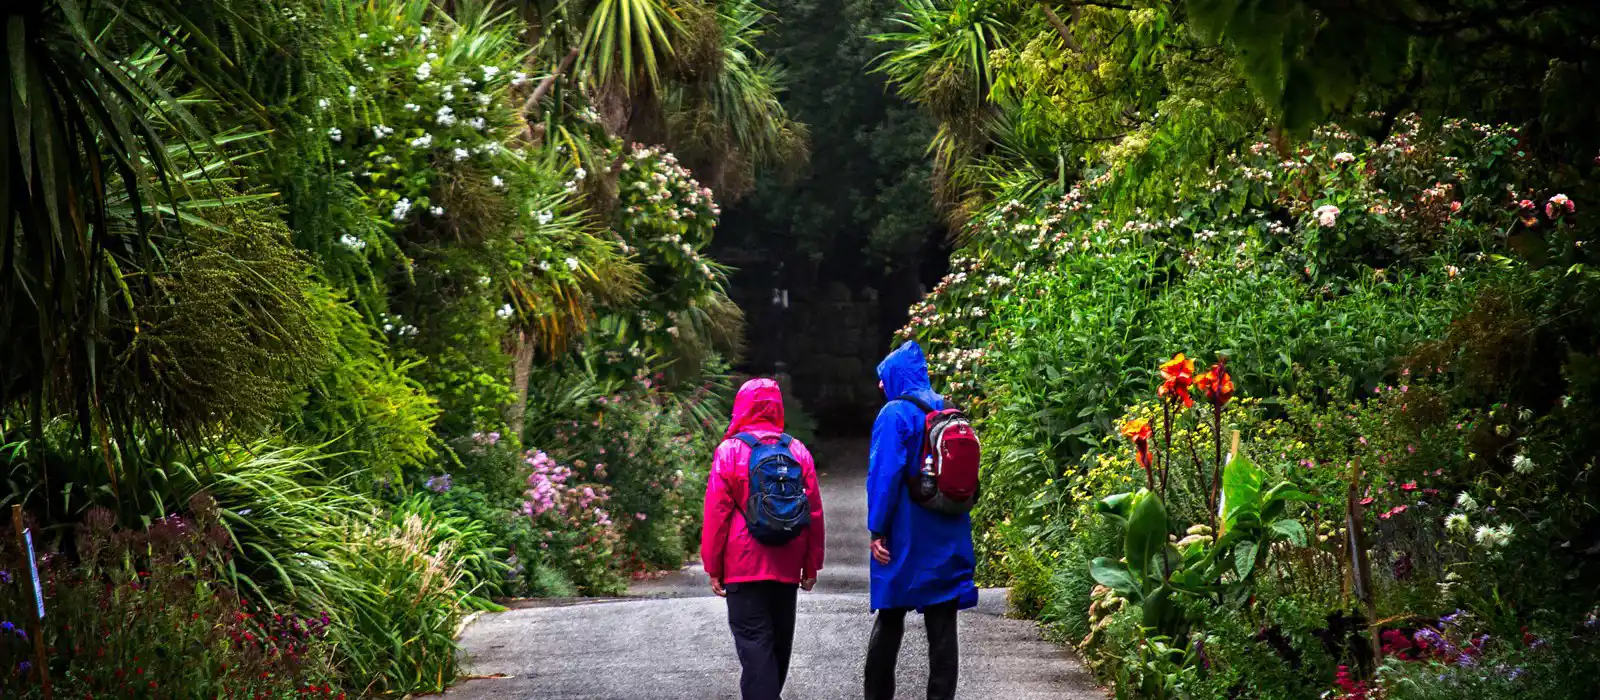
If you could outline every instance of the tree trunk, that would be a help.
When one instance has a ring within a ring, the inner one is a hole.
[[[529,393],[529,384],[535,351],[534,337],[527,330],[517,330],[512,355],[512,381],[516,399],[509,409],[506,418],[512,434],[516,436],[520,442],[525,423],[525,415]]]
[[[524,103],[519,111],[524,123],[525,131],[525,136],[530,143],[537,143],[540,135],[535,132],[534,124],[536,120],[532,117],[532,111],[537,108],[538,104],[553,87],[555,83],[571,66],[580,53],[579,48],[572,48],[558,65],[553,73],[542,80]]]

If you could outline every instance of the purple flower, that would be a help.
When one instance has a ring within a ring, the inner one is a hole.
[[[1507,674],[1507,679],[1513,681],[1517,680],[1526,674],[1525,668],[1519,667],[1513,667]]]
[[[1452,613],[1440,618],[1440,623],[1447,625],[1455,625],[1464,613],[1464,611],[1457,609]]]
[[[8,584],[12,583],[12,577],[11,573],[7,570],[0,570],[0,583]]]
[[[448,491],[453,487],[453,483],[451,475],[447,473],[445,474],[429,478],[426,483],[427,488],[437,493],[443,493]]]
[[[19,673],[26,674],[30,671],[31,667],[30,662],[26,661],[21,661],[18,665],[18,669]]]
[[[0,621],[0,629],[6,632],[10,632],[14,630],[15,626],[12,622],[8,621]]]

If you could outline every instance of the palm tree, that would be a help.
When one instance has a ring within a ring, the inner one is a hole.
[[[886,74],[905,97],[929,111],[939,124],[934,144],[936,188],[939,200],[949,206],[965,198],[971,176],[963,171],[987,151],[987,133],[997,113],[989,99],[995,76],[989,58],[991,51],[1009,46],[1009,27],[1018,26],[1019,10],[1005,0],[902,0],[902,11],[892,19],[901,29],[872,37],[891,46],[880,56],[878,70]]]
[[[227,95],[237,104],[252,106],[240,92],[228,89],[230,61],[218,45],[211,18],[228,11],[230,27],[249,25],[230,3],[191,4],[162,0],[130,3],[107,0],[19,0],[2,11],[7,30],[0,38],[8,68],[0,73],[0,90],[9,104],[0,108],[0,144],[6,173],[0,197],[0,333],[9,340],[1,357],[0,406],[27,400],[36,418],[58,410],[76,413],[83,435],[142,418],[140,409],[106,405],[103,394],[119,348],[129,347],[140,328],[134,293],[151,284],[144,272],[161,264],[156,237],[182,227],[171,205],[184,198],[185,179],[172,156],[174,144],[198,144],[211,140],[171,87],[180,83],[207,96]]]
[[[774,166],[793,169],[806,160],[806,127],[791,118],[779,98],[785,79],[784,72],[755,45],[764,32],[761,25],[770,12],[753,0],[722,0],[717,7],[719,56],[712,70],[673,89],[666,101],[669,143],[691,166],[698,178],[722,194],[726,201],[748,189],[756,166]]]

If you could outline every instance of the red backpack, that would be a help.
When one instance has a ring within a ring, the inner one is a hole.
[[[963,412],[954,408],[936,410],[918,398],[907,395],[899,398],[915,405],[925,414],[924,437],[917,470],[907,478],[911,499],[917,504],[934,511],[951,515],[958,515],[970,512],[979,499],[980,446],[974,430]]]

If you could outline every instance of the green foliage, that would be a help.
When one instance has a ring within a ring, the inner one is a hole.
[[[291,395],[326,366],[331,338],[316,319],[311,297],[321,292],[303,258],[290,245],[287,230],[270,209],[239,205],[218,207],[207,212],[209,226],[195,226],[186,236],[163,245],[165,265],[147,274],[149,295],[136,291],[130,298],[142,311],[127,323],[133,339],[119,361],[124,372],[115,391],[151,413],[159,409],[167,426],[227,426],[246,430],[266,428],[290,403]]]
[[[0,402],[8,406],[24,400],[37,405],[36,414],[74,412],[85,428],[128,430],[132,423],[162,418],[162,408],[140,403],[102,405],[107,382],[120,374],[111,370],[132,341],[140,310],[129,297],[133,289],[147,293],[162,264],[154,236],[184,228],[173,208],[187,191],[180,175],[190,164],[173,159],[167,142],[199,144],[210,136],[175,93],[180,80],[206,96],[249,97],[226,90],[228,60],[209,37],[213,12],[188,12],[183,3],[160,1],[127,8],[113,2],[39,2],[17,3],[5,10],[6,33],[3,42],[8,67],[0,81],[9,106],[0,112],[7,190],[0,203],[0,243],[7,252],[4,279],[6,306],[2,326],[7,337],[28,340],[11,344],[3,361],[6,371]],[[132,219],[118,221],[110,201],[121,188]],[[119,24],[141,28],[131,32],[113,32]]]
[[[1383,141],[1361,139],[1336,127],[1320,128],[1287,160],[1267,141],[1212,156],[1206,171],[1137,193],[1129,205],[1128,177],[1142,177],[1138,159],[1112,152],[1095,178],[1054,195],[1045,188],[986,209],[965,234],[970,242],[901,334],[922,339],[944,389],[978,413],[991,460],[978,520],[985,575],[1017,587],[1022,608],[1057,626],[1127,698],[1235,695],[1247,673],[1253,697],[1298,697],[1327,688],[1339,664],[1361,683],[1373,683],[1367,657],[1338,640],[1336,617],[1352,611],[1393,628],[1444,611],[1438,593],[1494,622],[1491,634],[1515,638],[1532,617],[1572,621],[1585,615],[1582,584],[1537,588],[1571,567],[1559,543],[1543,540],[1514,563],[1504,546],[1522,538],[1527,522],[1503,513],[1536,512],[1541,532],[1572,532],[1582,508],[1565,466],[1592,462],[1587,438],[1528,429],[1558,400],[1577,406],[1588,371],[1570,343],[1590,347],[1593,330],[1558,321],[1593,302],[1577,241],[1590,235],[1528,161],[1512,128],[1405,117]],[[1150,407],[1124,408],[1162,383],[1149,368],[1176,349],[1223,355],[1240,392],[1272,397],[1216,420]],[[1362,508],[1353,519],[1371,561],[1370,604],[1338,584],[1352,564],[1345,504],[1352,487]],[[1153,446],[1154,470],[1147,477],[1128,444],[1103,438],[1134,418],[1172,428],[1171,442]],[[1560,490],[1517,491],[1499,479],[1488,497],[1481,474],[1542,474],[1548,454],[1537,445],[1563,445]],[[1502,501],[1492,516],[1424,510],[1463,488],[1451,473],[1476,481],[1468,502],[1525,494],[1515,507]],[[1225,466],[1216,503],[1206,482],[1225,427],[1244,431],[1249,452]],[[1123,525],[1114,545],[1092,526],[1094,502]],[[1484,434],[1485,411],[1523,421]],[[1038,602],[1045,579],[1059,600]],[[1556,335],[1539,335],[1543,323],[1563,325]],[[1052,562],[1053,575],[1040,577],[1038,561]],[[1441,394],[1421,388],[1437,375]]]
[[[612,85],[623,90],[643,90],[657,87],[662,81],[663,66],[676,56],[674,44],[682,41],[686,30],[679,6],[692,7],[695,3],[675,3],[668,0],[597,0],[588,15],[582,38],[581,53],[590,79],[601,85]]]
[[[769,11],[753,0],[723,0],[714,4],[720,51],[716,68],[667,93],[665,108],[668,119],[669,144],[712,187],[730,201],[750,190],[759,165],[785,174],[805,161],[807,129],[791,118],[779,95],[786,82],[786,73],[763,53],[758,43]]]
[[[726,411],[726,354],[737,353],[743,316],[722,292],[727,270],[705,256],[719,211],[713,197],[658,142],[689,152],[719,187],[736,188],[753,170],[801,156],[804,130],[777,103],[782,74],[754,44],[764,13],[755,3],[655,3],[657,28],[629,24],[648,3],[533,4],[523,14],[489,2],[150,2],[135,8],[66,0],[27,3],[4,12],[10,69],[0,80],[12,107],[0,111],[1,146],[17,184],[0,197],[6,238],[4,326],[14,336],[0,408],[8,502],[40,515],[40,545],[59,548],[60,590],[85,612],[128,629],[108,637],[118,664],[154,646],[160,659],[143,663],[178,695],[277,697],[304,693],[388,696],[444,690],[457,674],[455,630],[467,611],[496,609],[491,596],[620,594],[631,572],[680,566],[693,542],[711,418]],[[206,532],[206,554],[185,550],[142,589],[143,534],[115,531],[118,562],[96,560],[82,519],[148,529],[152,553],[189,500],[214,499],[218,527]],[[328,627],[302,667],[272,666],[279,617]],[[520,446],[524,436],[554,443],[562,422],[597,413],[606,419],[564,446],[563,463]],[[106,665],[58,689],[104,694]],[[603,123],[596,112],[650,114],[660,128]],[[584,53],[575,79],[559,52]]]
[[[673,390],[646,380],[590,397],[585,404],[571,405],[567,414],[548,414],[555,429],[539,442],[555,459],[592,474],[596,482],[605,486],[607,509],[614,517],[619,536],[614,555],[625,573],[675,568],[698,546],[700,506],[712,453],[721,433],[702,413],[722,417],[728,408],[728,387],[710,383]]]
[[[1596,145],[1591,130],[1578,128],[1572,117],[1592,108],[1592,98],[1573,82],[1575,68],[1600,28],[1586,6],[1561,3],[1546,5],[1491,1],[1431,0],[1401,7],[1379,2],[1358,2],[1334,12],[1314,2],[1248,3],[1231,0],[1191,0],[1184,3],[1189,24],[1206,41],[1220,41],[1239,59],[1239,71],[1285,126],[1304,132],[1328,116],[1361,115],[1375,110],[1388,122],[1410,108],[1473,118],[1539,124],[1556,152],[1587,157]]]
[[[387,518],[377,517],[376,502],[351,490],[352,477],[331,479],[321,471],[316,454],[304,449],[257,446],[216,451],[198,468],[182,470],[182,493],[206,493],[216,498],[222,523],[237,548],[233,585],[265,601],[285,601],[288,610],[325,611],[331,619],[330,640],[337,651],[335,660],[349,686],[364,692],[389,693],[441,689],[455,677],[455,626],[467,609],[486,605],[474,595],[482,583],[466,574],[469,566],[476,572],[495,572],[494,563],[482,561],[494,554],[481,525],[439,516],[418,503],[395,509]]]
[[[288,420],[297,443],[323,444],[333,460],[349,464],[351,469],[379,478],[398,479],[429,464],[436,454],[434,428],[440,413],[436,400],[406,373],[411,368],[392,357],[384,341],[361,318],[355,309],[326,288],[314,301],[331,337],[335,338],[336,359],[321,376],[308,383],[300,406]]]
[[[349,586],[339,593],[344,605],[339,618],[342,634],[338,636],[347,674],[366,693],[396,694],[414,691],[439,692],[453,682],[457,671],[455,633],[471,593],[459,587],[465,572],[456,557],[459,544],[437,523],[409,513],[400,522],[353,526],[335,535],[343,545],[328,564],[330,572],[345,579]]]

